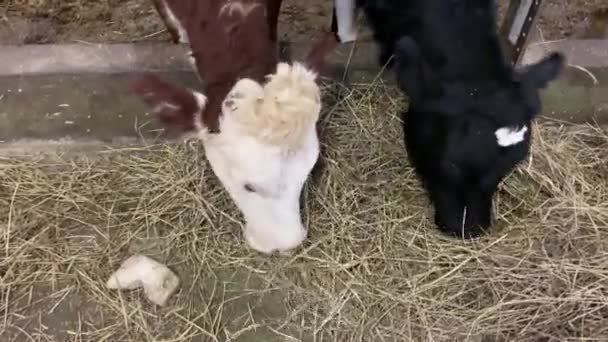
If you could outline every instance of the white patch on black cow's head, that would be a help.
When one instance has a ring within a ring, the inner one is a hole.
[[[526,132],[528,131],[528,127],[525,125],[519,129],[516,127],[502,127],[495,131],[495,137],[496,135],[498,145],[504,147],[512,146],[524,141]]]

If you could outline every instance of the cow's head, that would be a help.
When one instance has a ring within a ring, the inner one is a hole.
[[[563,63],[563,56],[555,53],[521,71],[510,70],[506,79],[491,75],[484,80],[442,80],[425,59],[417,45],[412,39],[405,37],[398,41],[395,54],[397,79],[400,87],[410,97],[410,108],[405,117],[405,138],[409,156],[425,184],[435,208],[435,221],[440,228],[455,235],[467,237],[476,236],[491,225],[492,211],[492,198],[500,182],[528,153],[531,121],[541,109],[539,91],[558,75]]]
[[[207,157],[215,173],[244,216],[246,221],[244,233],[247,242],[254,249],[264,253],[287,252],[300,245],[307,235],[300,214],[300,196],[305,182],[318,158],[319,146],[315,125],[318,119],[321,106],[319,88],[315,81],[316,73],[297,63],[293,65],[279,64],[276,73],[269,76],[267,83],[261,84],[251,79],[241,79],[232,88],[222,103],[218,133],[211,133],[200,119],[208,101],[204,94],[163,81],[152,75],[141,75],[134,80],[133,89],[160,117],[173,123],[179,122],[183,130],[193,130],[202,139]]]

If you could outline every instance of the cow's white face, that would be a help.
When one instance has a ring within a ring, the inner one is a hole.
[[[246,223],[244,233],[247,243],[254,249],[263,253],[288,252],[301,244],[307,235],[300,214],[300,196],[305,182],[319,156],[319,143],[316,131],[316,123],[320,109],[319,89],[314,82],[314,76],[299,66],[293,67],[284,65],[279,68],[280,74],[263,86],[252,80],[244,79],[237,82],[222,104],[222,114],[219,134],[203,134],[206,155],[215,173],[245,217]],[[274,90],[277,82],[285,83],[280,92]]]
[[[243,135],[229,116],[222,121],[220,135],[210,137],[205,144],[206,155],[214,171],[244,216],[246,223],[244,233],[245,238],[250,247],[260,252],[269,254],[275,251],[287,252],[299,246],[306,239],[307,232],[303,225],[300,213],[300,196],[305,182],[318,158],[319,152],[319,144],[315,128],[312,126],[299,150],[287,151],[279,147],[265,144],[252,137]]]
[[[276,251],[286,253],[299,246],[307,236],[300,214],[300,196],[305,182],[319,156],[319,144],[316,127],[321,107],[319,86],[315,82],[316,74],[299,64],[289,65],[282,62],[264,85],[250,79],[240,79],[225,97],[219,121],[219,133],[210,134],[201,121],[201,114],[207,103],[207,98],[196,91],[181,89],[154,79],[147,79],[146,86],[151,89],[142,91],[155,101],[149,101],[170,117],[180,114],[187,106],[193,116],[195,129],[204,146],[207,158],[214,172],[246,219],[244,235],[247,242],[253,249],[268,254]],[[183,92],[190,92],[192,96],[189,100]],[[158,103],[171,105],[162,107]]]
[[[207,157],[216,175],[244,215],[246,222],[244,234],[249,246],[263,253],[286,252],[300,245],[307,235],[301,219],[299,201],[303,186],[319,156],[319,143],[316,131],[316,125],[321,108],[319,88],[315,82],[316,74],[297,63],[290,65],[280,62],[275,73],[271,75],[263,86],[254,80],[240,79],[223,100],[218,133],[210,133],[201,120],[208,99],[201,93],[163,81],[152,75],[134,77],[132,85],[135,92],[165,121],[197,135],[203,142]]]

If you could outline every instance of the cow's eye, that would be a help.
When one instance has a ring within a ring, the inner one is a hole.
[[[249,192],[254,193],[257,191],[255,189],[254,186],[249,183],[247,183],[244,185],[244,189]]]

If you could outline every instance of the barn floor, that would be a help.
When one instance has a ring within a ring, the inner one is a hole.
[[[48,155],[0,158],[0,334],[2,342],[27,341],[416,341],[605,341],[608,337],[608,287],[608,130],[599,127],[566,125],[544,121],[536,127],[532,157],[505,181],[497,198],[498,220],[489,236],[469,243],[443,237],[432,225],[432,212],[405,157],[397,110],[402,104],[398,91],[380,83],[343,89],[341,101],[328,90],[320,128],[324,161],[305,189],[304,219],[311,232],[305,246],[292,257],[266,257],[248,250],[240,234],[240,216],[211,172],[199,143],[173,144],[76,156]],[[105,289],[105,281],[124,259],[135,253],[144,253],[170,265],[181,278],[181,288],[165,308],[153,307],[139,290],[120,292]]]
[[[95,2],[79,0],[5,0],[0,7],[0,44],[22,44],[72,42],[90,43],[95,42],[135,42],[155,40],[167,41],[169,37],[153,8],[151,0],[100,0]],[[594,25],[589,22],[590,15],[595,12],[608,9],[605,0],[544,0],[544,8],[539,18],[540,38],[550,40],[589,35],[588,29]],[[294,41],[305,41],[322,29],[329,29],[332,0],[284,0],[281,14],[279,31],[285,40]],[[498,14],[502,17],[510,0],[497,0]],[[608,18],[604,18],[601,25],[605,30],[608,23]]]

